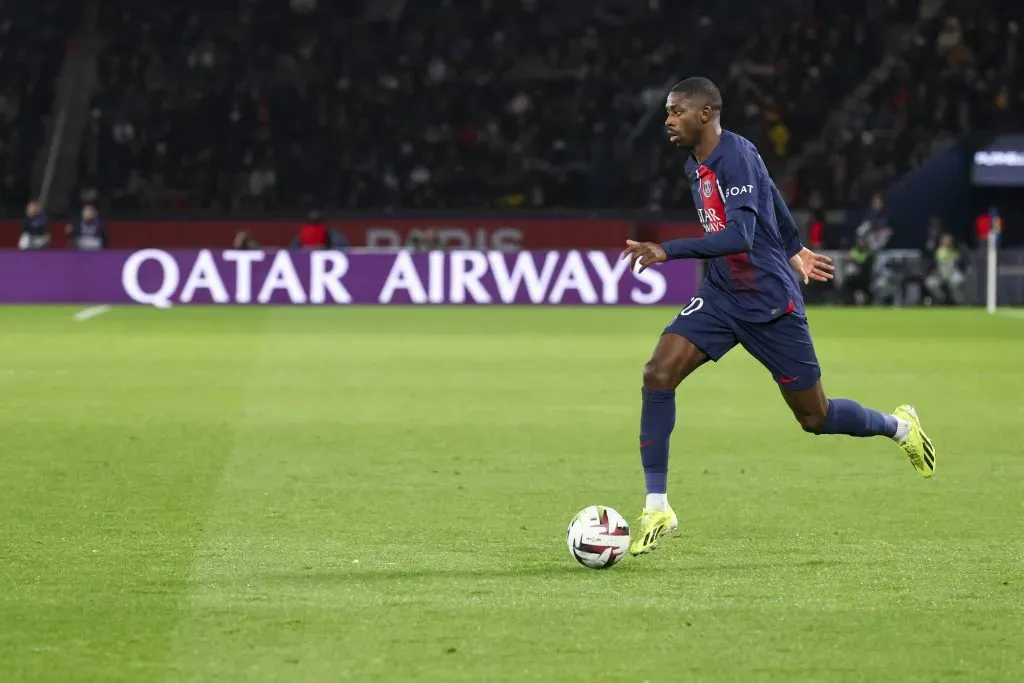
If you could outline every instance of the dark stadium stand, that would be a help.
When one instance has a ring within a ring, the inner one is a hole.
[[[800,183],[809,195],[816,193],[825,206],[865,205],[871,194],[882,189],[908,171],[972,131],[984,130],[995,132],[1024,127],[1024,56],[1020,33],[1021,5],[1015,0],[992,0],[982,3],[960,0],[945,3],[944,13],[927,21],[881,87],[877,88],[870,99],[862,103],[853,124],[849,126],[801,170]]]
[[[881,60],[892,28],[916,18],[915,0],[875,0],[854,4],[804,0],[703,4],[685,1],[566,0],[551,6],[530,0],[452,0],[440,3],[408,3],[397,24],[363,21],[361,3],[322,3],[311,14],[299,15],[280,0],[254,0],[229,13],[213,3],[140,3],[123,0],[102,3],[98,30],[110,41],[101,58],[101,87],[94,101],[94,119],[82,147],[80,186],[93,187],[115,208],[259,210],[304,208],[533,207],[666,208],[689,202],[679,159],[660,139],[664,86],[686,75],[703,72],[720,82],[726,102],[725,124],[756,140],[772,170],[781,173],[784,162],[819,131],[832,105]]]
[[[45,141],[47,117],[53,113],[54,85],[64,58],[68,40],[81,21],[81,5],[55,0],[0,0],[0,201],[6,211],[22,212],[30,198],[33,165]]]

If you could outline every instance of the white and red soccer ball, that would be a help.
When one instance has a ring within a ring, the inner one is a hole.
[[[584,566],[596,569],[610,568],[619,562],[625,555],[628,550],[630,539],[628,523],[615,509],[604,506],[590,506],[579,512],[573,517],[567,529],[566,542],[572,556]]]

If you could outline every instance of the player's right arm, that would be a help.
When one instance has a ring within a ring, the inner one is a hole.
[[[766,173],[760,158],[752,147],[748,150],[742,146],[729,148],[722,157],[717,182],[722,204],[727,220],[724,229],[706,233],[702,238],[672,240],[661,245],[668,259],[695,258],[706,259],[748,252],[753,248],[754,235],[758,216],[758,192],[761,185],[760,180]]]
[[[756,214],[752,211],[742,208],[731,213],[724,229],[706,234],[699,238],[685,238],[669,241],[662,244],[629,240],[622,258],[631,258],[630,269],[634,269],[637,262],[641,265],[640,273],[652,264],[676,259],[691,258],[706,259],[748,252],[752,249],[756,224]]]
[[[757,216],[755,212],[744,207],[730,213],[724,229],[708,233],[699,238],[683,238],[666,242],[661,245],[666,254],[668,260],[691,258],[707,259],[748,252],[752,249]]]

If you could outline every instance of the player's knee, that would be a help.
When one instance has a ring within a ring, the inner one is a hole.
[[[821,411],[799,412],[795,416],[802,429],[806,432],[814,434],[821,434],[827,418],[827,413]]]
[[[643,379],[644,387],[655,390],[668,391],[674,390],[678,384],[677,373],[668,364],[653,359],[644,365],[643,374]]]

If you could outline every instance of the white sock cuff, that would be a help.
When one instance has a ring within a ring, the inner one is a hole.
[[[651,509],[665,511],[669,509],[667,494],[647,494],[646,496],[645,509]]]
[[[898,417],[894,416],[897,421],[897,429],[895,435],[893,436],[893,440],[899,443],[903,442],[909,434],[911,429],[911,426],[909,422]]]

